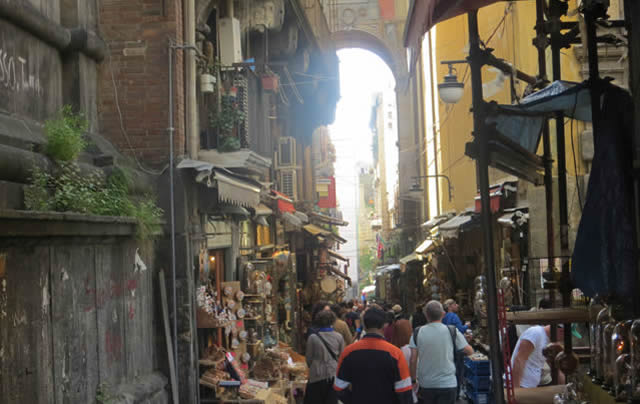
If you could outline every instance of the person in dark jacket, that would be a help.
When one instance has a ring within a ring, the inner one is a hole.
[[[345,404],[413,404],[411,377],[405,357],[400,349],[384,340],[382,329],[385,323],[386,313],[378,308],[368,308],[363,315],[363,321],[366,333],[361,340],[345,348],[338,362],[337,375],[334,382],[334,388],[338,394],[338,398]]]

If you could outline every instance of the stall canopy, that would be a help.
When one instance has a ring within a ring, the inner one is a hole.
[[[179,169],[193,169],[196,173],[195,180],[209,187],[213,187],[217,188],[218,194],[218,200],[228,204],[254,208],[260,204],[260,193],[261,187],[260,183],[249,178],[238,174],[224,168],[217,167],[210,163],[196,160],[185,159],[180,162],[177,167]]]
[[[428,231],[442,223],[450,219],[453,216],[450,214],[445,215],[437,216],[427,221],[420,226],[426,231]]]
[[[378,276],[391,272],[395,271],[399,271],[401,269],[399,264],[391,264],[393,265],[389,265],[378,267],[377,269],[376,276]]]
[[[332,250],[328,250],[328,254],[333,257],[340,260],[344,261],[348,261],[350,260],[346,257],[342,255],[337,252]]]
[[[400,262],[402,265],[406,265],[411,262],[420,261],[421,259],[420,255],[419,255],[414,252],[401,258],[400,261]]]
[[[276,201],[278,210],[280,212],[286,212],[293,213],[295,212],[295,208],[292,200],[284,194],[277,191],[271,191],[273,197]]]
[[[423,255],[434,250],[436,246],[434,240],[430,239],[426,239],[416,248],[415,253]]]
[[[314,236],[320,240],[331,239],[339,243],[345,244],[347,240],[337,235],[330,231],[316,225],[312,224],[303,225],[303,229],[310,234]]]
[[[438,23],[457,16],[499,1],[500,0],[412,0],[409,12],[405,26],[404,39],[404,46],[413,50],[412,55],[416,59],[421,44],[423,35]]]
[[[470,229],[473,225],[477,223],[477,219],[478,215],[472,212],[465,212],[461,214],[440,225],[439,227],[441,235],[445,238],[458,238],[459,234],[464,231]]]
[[[565,81],[556,81],[546,87],[524,98],[514,105],[503,105],[491,104],[492,110],[487,116],[486,121],[488,125],[493,126],[495,130],[531,153],[536,153],[544,124],[553,113],[562,111],[566,117],[577,119],[583,121],[591,121],[591,106],[589,89],[586,83],[577,83]]]

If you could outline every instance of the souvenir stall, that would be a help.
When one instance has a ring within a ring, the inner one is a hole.
[[[201,402],[249,403],[290,404],[302,397],[308,371],[304,358],[291,348],[292,314],[295,309],[295,257],[289,251],[286,245],[278,246],[270,243],[271,237],[268,233],[267,220],[247,220],[239,224],[239,252],[234,271],[225,271],[229,256],[233,257],[232,248],[203,250],[200,255],[200,280],[196,289],[197,309],[196,319],[199,338]],[[236,280],[225,279],[225,273],[233,273]]]

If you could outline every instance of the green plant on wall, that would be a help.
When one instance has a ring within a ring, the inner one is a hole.
[[[163,213],[151,196],[135,197],[131,194],[129,177],[123,169],[116,168],[107,176],[99,169],[83,169],[74,161],[84,146],[79,147],[78,134],[82,134],[87,124],[70,124],[70,122],[78,122],[81,118],[73,115],[69,107],[64,107],[60,115],[66,124],[59,122],[45,126],[47,138],[46,150],[57,150],[49,154],[55,163],[50,173],[37,166],[33,167],[30,180],[30,185],[25,188],[24,195],[25,206],[28,210],[43,211],[72,212],[86,214],[116,216],[130,216],[138,219],[137,236],[141,239],[148,239],[160,233]],[[78,146],[74,153],[60,153],[59,147],[66,144]],[[50,145],[51,140],[55,146]]]
[[[78,156],[85,148],[87,144],[85,138],[85,134],[88,129],[88,122],[82,115],[73,113],[71,106],[68,105],[63,107],[56,117],[45,122],[45,130],[46,140],[45,153],[56,162],[67,162],[75,160]]]

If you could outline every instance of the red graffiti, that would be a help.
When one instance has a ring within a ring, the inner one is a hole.
[[[130,305],[129,307],[129,311],[128,316],[130,320],[133,320],[135,316],[135,310],[133,306],[134,305]]]
[[[105,335],[105,351],[107,355],[107,359],[108,363],[112,363],[115,361],[119,361],[121,357],[123,345],[121,335],[112,333],[108,330]]]
[[[97,289],[91,287],[89,276],[84,281],[85,296],[95,296],[95,304],[90,304],[84,308],[85,313],[93,310],[102,308],[106,303],[115,298],[123,297],[128,292],[134,292],[138,287],[138,278],[133,278],[129,279],[124,282],[119,282],[112,280],[110,281],[110,285]]]

